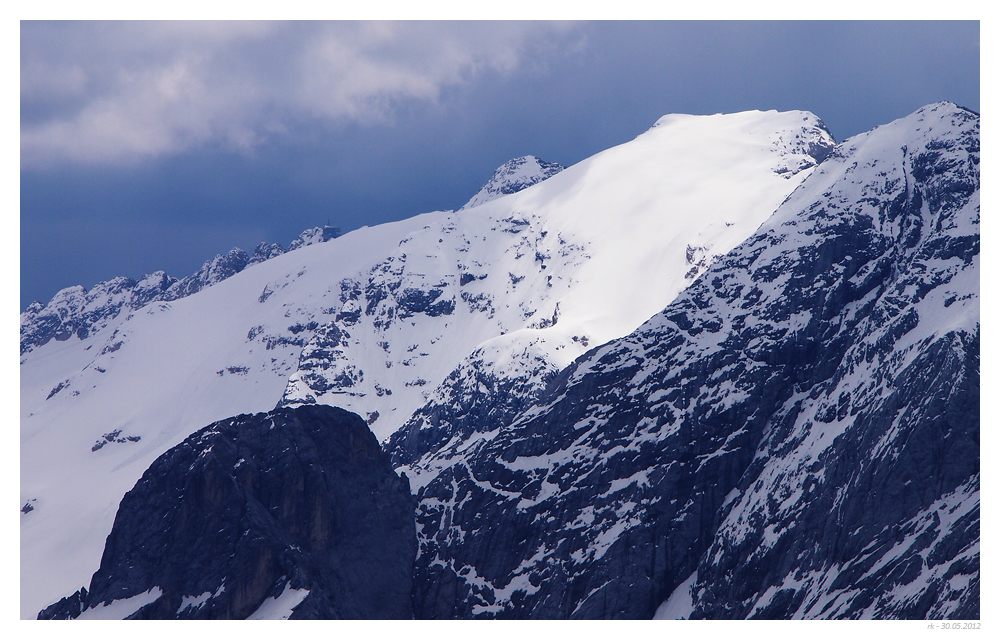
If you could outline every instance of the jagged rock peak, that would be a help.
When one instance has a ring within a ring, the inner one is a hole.
[[[37,301],[30,304],[20,316],[20,351],[22,355],[54,339],[64,341],[75,335],[82,340],[106,326],[117,318],[123,310],[128,311],[137,309],[156,299],[162,299],[178,281],[161,271],[143,276],[138,282],[128,277],[118,277],[98,283],[89,291],[80,285],[65,288],[57,293],[48,304],[44,305]]]
[[[287,250],[289,252],[300,248],[304,246],[325,242],[340,236],[341,232],[340,228],[327,225],[308,229],[302,232],[289,246]]]
[[[243,270],[250,262],[250,258],[241,248],[235,247],[227,253],[218,255],[204,263],[198,272],[177,282],[170,288],[162,299],[167,300],[173,300],[185,297],[228,278]]]
[[[515,193],[545,180],[562,171],[565,167],[557,163],[543,161],[532,155],[512,159],[499,167],[494,173],[492,177],[460,210],[471,208],[502,196]]]
[[[282,254],[285,253],[285,249],[278,243],[274,243],[260,242],[256,247],[252,256],[249,264],[256,264],[265,261]]]

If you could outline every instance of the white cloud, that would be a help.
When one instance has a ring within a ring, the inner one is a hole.
[[[572,24],[526,22],[383,22],[229,23],[207,22],[22,23],[21,64],[21,157],[23,166],[37,166],[59,161],[115,163],[174,153],[212,143],[245,150],[282,131],[287,120],[391,122],[394,105],[406,100],[438,101],[444,88],[464,83],[487,71],[510,73],[575,34]]]

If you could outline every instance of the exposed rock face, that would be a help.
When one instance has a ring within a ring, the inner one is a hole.
[[[39,618],[66,618],[158,589],[162,595],[130,614],[130,618],[248,618],[269,598],[278,598],[287,590],[309,593],[295,607],[290,617],[336,619],[411,618],[411,577],[415,553],[414,504],[406,479],[396,475],[364,421],[354,414],[329,406],[301,406],[223,420],[200,430],[156,460],[121,503],[98,570],[89,587],[41,611]]]
[[[250,265],[265,261],[282,254],[286,252],[280,244],[272,243],[260,242],[256,247],[253,254],[250,259],[249,263]]]
[[[510,385],[457,369],[445,394],[448,407],[426,406],[413,418],[428,430],[404,427],[390,443],[395,463],[416,479],[420,552],[413,581],[416,617],[650,618],[662,603],[662,616],[696,618],[974,618],[979,616],[979,117],[952,104],[940,103],[840,144],[752,237],[716,263],[661,313],[631,335],[593,350],[554,378],[543,376],[549,387],[525,408],[505,398]]]
[[[543,358],[527,349],[517,358],[512,358],[501,376],[489,362],[491,354],[482,349],[477,349],[456,368],[435,391],[433,399],[418,411],[398,430],[390,437],[385,446],[396,461],[408,461],[418,459],[426,452],[433,452],[432,456],[420,460],[424,466],[433,465],[432,459],[447,462],[461,446],[478,433],[485,434],[495,433],[511,423],[522,413],[545,396],[545,382],[552,381],[559,371]]]

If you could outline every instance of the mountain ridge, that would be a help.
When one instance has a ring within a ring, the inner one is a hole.
[[[153,302],[160,301],[167,302],[189,296],[230,277],[247,267],[310,244],[327,241],[340,235],[339,228],[326,226],[304,230],[286,249],[275,243],[260,242],[251,255],[236,247],[205,262],[196,273],[179,280],[160,270],[144,275],[138,281],[122,275],[96,284],[88,291],[81,284],[61,289],[46,305],[34,300],[20,315],[20,345],[21,355],[54,339],[61,342],[75,335],[83,339],[111,324],[123,311],[134,312]]]
[[[154,301],[169,301],[188,296],[231,276],[250,266],[302,247],[331,240],[342,235],[339,228],[327,225],[304,230],[286,249],[277,243],[260,242],[250,256],[238,246],[205,262],[196,273],[179,280],[161,271],[155,271],[136,280],[123,275],[95,284],[89,291],[79,284],[59,290],[47,304],[36,301],[29,304],[21,314],[21,354],[54,339],[63,340],[73,335],[86,336],[93,331],[100,331],[124,308],[135,311]],[[493,176],[460,210],[472,207],[505,195],[515,193],[544,180],[565,168],[558,164],[542,161],[530,155],[512,159],[497,168]]]
[[[747,112],[725,116],[696,116],[660,127],[575,165],[532,187],[460,212],[434,212],[350,234],[273,257],[183,299],[153,302],[84,339],[54,340],[21,356],[22,503],[34,509],[22,515],[22,603],[29,618],[54,600],[48,594],[69,595],[93,574],[118,501],[153,460],[198,427],[234,415],[311,402],[339,405],[362,416],[382,441],[418,409],[465,356],[480,347],[489,356],[483,363],[496,375],[507,366],[530,374],[539,358],[547,369],[560,369],[592,346],[633,330],[683,289],[712,259],[749,235],[809,172],[779,173],[784,165],[816,162],[796,147],[794,135],[811,135],[834,146],[828,134],[814,129],[819,118],[804,112]]]
[[[817,617],[978,618],[978,117],[948,104],[937,104],[841,144],[750,239],[715,263],[672,303],[631,335],[595,348],[550,380],[538,396],[491,422],[477,412],[445,414],[447,438],[422,439],[437,408],[425,407],[388,443],[395,460],[417,488],[420,546],[414,593],[417,617],[649,618],[660,605],[662,617]],[[467,396],[504,413],[508,388],[484,399],[475,378],[458,375],[441,409],[468,406]],[[921,490],[922,469],[936,482]]]

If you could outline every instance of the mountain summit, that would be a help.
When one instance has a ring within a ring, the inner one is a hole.
[[[566,168],[559,164],[540,160],[534,156],[530,155],[510,160],[499,167],[488,182],[464,205],[459,210],[468,209],[505,195],[515,193],[534,185],[555,175]]]

